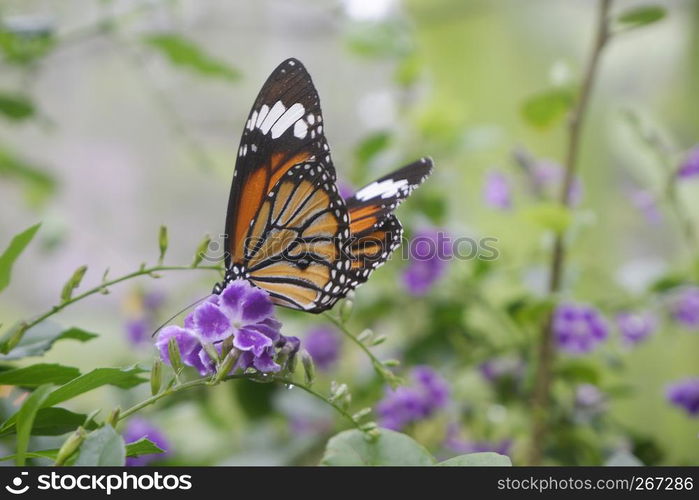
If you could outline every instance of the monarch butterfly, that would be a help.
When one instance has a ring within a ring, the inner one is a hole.
[[[230,192],[224,238],[226,272],[223,282],[216,284],[212,292],[218,294],[233,280],[244,279],[267,291],[275,304],[314,313],[329,309],[349,292],[367,280],[372,271],[384,263],[401,241],[403,227],[391,211],[431,174],[432,164],[430,158],[423,158],[369,184],[347,199],[342,198],[335,183],[336,175],[323,129],[324,125],[317,92],[307,71],[297,59],[291,58],[281,63],[265,82],[251,110],[242,135]]]

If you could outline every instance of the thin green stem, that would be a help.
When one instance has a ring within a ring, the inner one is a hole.
[[[220,266],[200,266],[196,267],[188,266],[169,266],[157,265],[159,266],[145,267],[138,270],[113,279],[104,281],[99,285],[73,297],[70,299],[52,307],[51,309],[29,321],[25,322],[23,329],[24,332],[41,322],[56,314],[70,305],[82,300],[92,295],[98,294],[109,287],[134,278],[159,272],[170,271],[193,270],[209,270],[220,271]]]
[[[363,351],[371,361],[375,371],[381,378],[393,388],[397,387],[400,383],[400,379],[384,365],[382,361],[377,358],[368,347],[349,330],[341,319],[329,313],[325,313],[325,315],[331,322],[337,326],[340,331]]]
[[[570,206],[571,189],[577,170],[582,132],[582,127],[586,116],[602,53],[610,37],[608,18],[612,0],[599,0],[596,31],[593,48],[584,75],[580,92],[569,117],[565,162],[565,174],[559,198],[561,205]],[[532,433],[528,459],[529,463],[533,465],[540,464],[543,457],[544,443],[549,431],[549,408],[551,387],[553,382],[553,365],[555,354],[551,314],[543,326],[538,347],[538,361],[536,369],[534,390],[532,398]],[[565,238],[564,233],[558,233],[555,238],[551,261],[548,290],[550,295],[554,296],[560,291],[566,257]]]
[[[312,389],[311,387],[301,383],[285,379],[278,379],[278,381],[301,389],[311,395],[331,406],[340,414],[345,418],[351,422],[353,426],[361,430],[360,424],[355,420],[353,416],[341,407],[318,392]]]

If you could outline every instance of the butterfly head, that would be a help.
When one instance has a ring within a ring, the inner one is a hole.
[[[231,282],[245,277],[243,269],[237,265],[233,265],[227,269],[224,278],[221,282],[216,283],[213,288],[212,293],[217,295],[221,293]]]

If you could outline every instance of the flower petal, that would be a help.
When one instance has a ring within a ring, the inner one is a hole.
[[[260,289],[255,288],[249,291],[245,297],[242,312],[242,320],[249,323],[257,323],[269,318],[273,313],[273,305],[267,293]]]
[[[260,356],[267,347],[273,347],[273,341],[265,335],[250,328],[246,327],[241,329],[236,333],[232,344],[241,351],[252,351],[255,356]]]
[[[175,325],[171,325],[164,328],[159,334],[155,343],[156,347],[159,351],[161,359],[167,364],[170,364],[170,359],[168,345],[171,338],[175,338],[180,352],[183,359],[193,351],[199,344],[198,340],[194,334],[189,330],[180,327]]]
[[[274,373],[280,371],[281,367],[273,360],[274,349],[267,349],[259,357],[255,357],[253,361],[254,366],[260,371],[264,373]]]
[[[207,302],[197,307],[194,313],[194,318],[195,332],[203,339],[209,342],[214,342],[222,340],[230,335],[232,332],[231,324],[228,318],[220,308],[209,302]]]

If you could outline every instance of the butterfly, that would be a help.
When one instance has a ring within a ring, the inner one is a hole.
[[[275,304],[312,313],[325,311],[367,279],[374,269],[386,262],[393,250],[399,246],[403,232],[401,224],[392,212],[432,172],[432,160],[423,158],[375,181],[360,189],[351,197],[343,199],[336,184],[336,174],[324,132],[324,123],[317,92],[309,74],[297,59],[291,58],[281,63],[267,79],[255,101],[244,128],[237,157],[228,204],[224,241],[226,270],[224,280],[214,286],[213,293],[218,294],[233,280],[244,279],[267,291]]]

